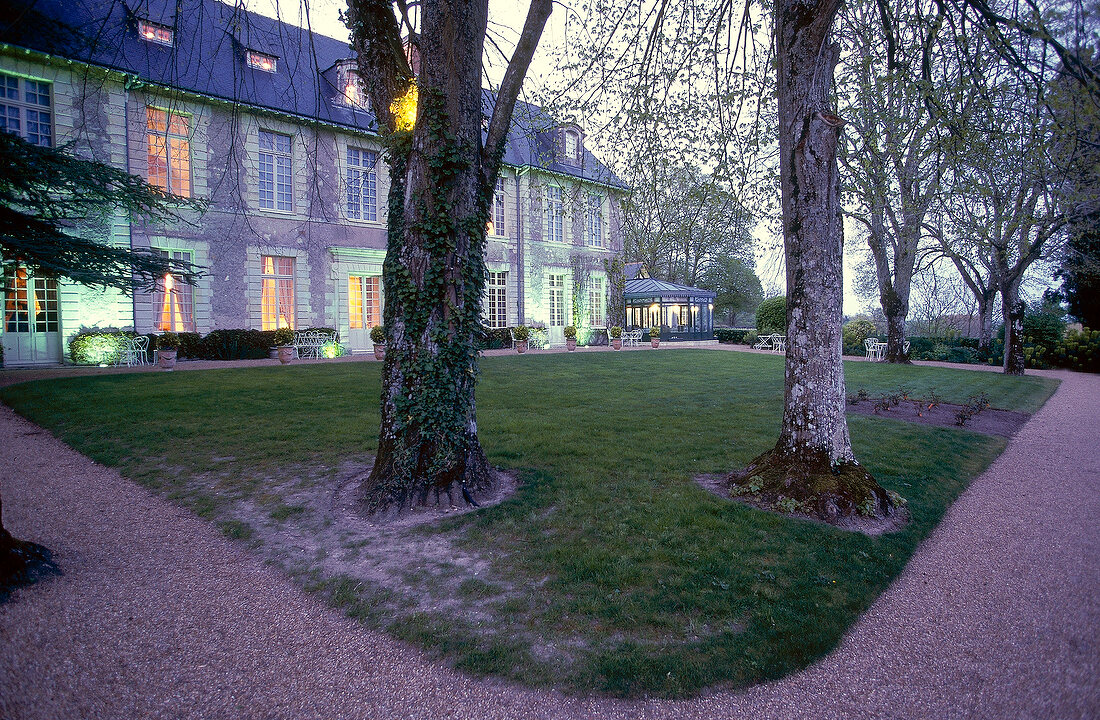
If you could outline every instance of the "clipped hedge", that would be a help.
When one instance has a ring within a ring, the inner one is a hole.
[[[724,328],[714,328],[714,334],[719,343],[730,344],[748,344],[746,339],[750,332],[756,334],[750,329]]]
[[[758,307],[756,313],[756,327],[758,334],[786,333],[786,296],[777,296],[763,300]]]
[[[199,359],[223,360],[258,359],[269,357],[270,350],[274,345],[274,331],[227,329],[223,330],[214,330],[203,338]]]

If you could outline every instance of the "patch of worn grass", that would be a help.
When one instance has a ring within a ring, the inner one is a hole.
[[[485,358],[478,399],[480,435],[492,463],[520,471],[524,486],[507,502],[412,532],[426,540],[445,534],[451,547],[487,562],[486,577],[472,578],[447,558],[403,575],[405,585],[395,592],[342,571],[322,570],[343,547],[290,569],[303,584],[352,616],[438,654],[464,670],[580,692],[681,697],[715,686],[741,686],[780,677],[821,657],[894,578],[958,494],[1004,448],[1005,441],[957,429],[928,428],[880,418],[853,417],[848,421],[857,455],[884,486],[908,498],[912,521],[901,533],[872,538],[756,510],[709,494],[692,481],[696,475],[735,470],[775,443],[782,410],[782,359],[765,355],[688,350]],[[60,380],[7,388],[1,397],[29,418],[52,429],[82,451],[166,492],[185,492],[182,501],[202,512],[210,484],[194,490],[189,479],[217,469],[217,485],[227,496],[210,507],[247,497],[270,508],[291,503],[265,481],[275,469],[318,463],[330,467],[372,451],[377,424],[378,370],[374,363]],[[947,402],[985,391],[997,408],[1029,410],[1041,405],[1055,385],[1039,378],[849,362],[849,386],[876,392],[933,388]]]

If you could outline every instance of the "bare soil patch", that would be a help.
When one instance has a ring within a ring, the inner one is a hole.
[[[847,403],[847,412],[861,415],[880,417],[942,427],[958,427],[980,433],[1005,437],[1012,437],[1027,421],[1031,416],[1026,413],[988,408],[970,416],[962,426],[958,422],[959,413],[964,410],[965,406],[939,402],[930,407],[928,402],[911,400],[902,400],[899,404],[888,409],[876,409],[874,400],[863,400],[856,404]]]

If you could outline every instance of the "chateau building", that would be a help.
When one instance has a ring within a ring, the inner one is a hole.
[[[211,0],[37,0],[0,30],[0,128],[42,145],[66,146],[72,153],[123,168],[176,195],[205,200],[205,211],[182,210],[178,221],[160,226],[117,215],[88,222],[83,230],[108,243],[155,250],[195,265],[203,275],[194,287],[165,275],[153,292],[126,294],[18,272],[4,284],[2,340],[6,365],[62,362],[68,338],[84,327],[132,328],[138,332],[334,327],[351,351],[370,351],[369,329],[381,321],[388,180],[383,148],[347,43]],[[485,321],[489,328],[541,323],[555,343],[566,325],[604,327],[608,317],[608,263],[621,254],[622,201],[628,189],[586,148],[583,127],[555,122],[534,106],[518,102],[488,227]],[[487,115],[494,97],[486,92]]]

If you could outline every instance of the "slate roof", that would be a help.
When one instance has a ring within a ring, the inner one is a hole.
[[[629,299],[672,297],[713,298],[717,295],[712,291],[668,282],[651,278],[640,278],[625,281],[624,298]]]
[[[119,71],[158,85],[362,131],[375,130],[373,114],[332,101],[342,93],[336,86],[334,66],[354,56],[348,43],[213,0],[38,0],[20,5],[4,0],[0,18],[0,41]],[[515,167],[530,166],[626,189],[624,183],[586,149],[580,168],[561,162],[555,157],[553,137],[558,124],[535,106],[521,101],[516,104],[504,162]],[[136,30],[139,18],[175,29],[175,44],[170,47],[142,39]],[[249,49],[277,57],[277,73],[248,68],[244,55]],[[490,111],[495,97],[485,90],[485,107]]]

